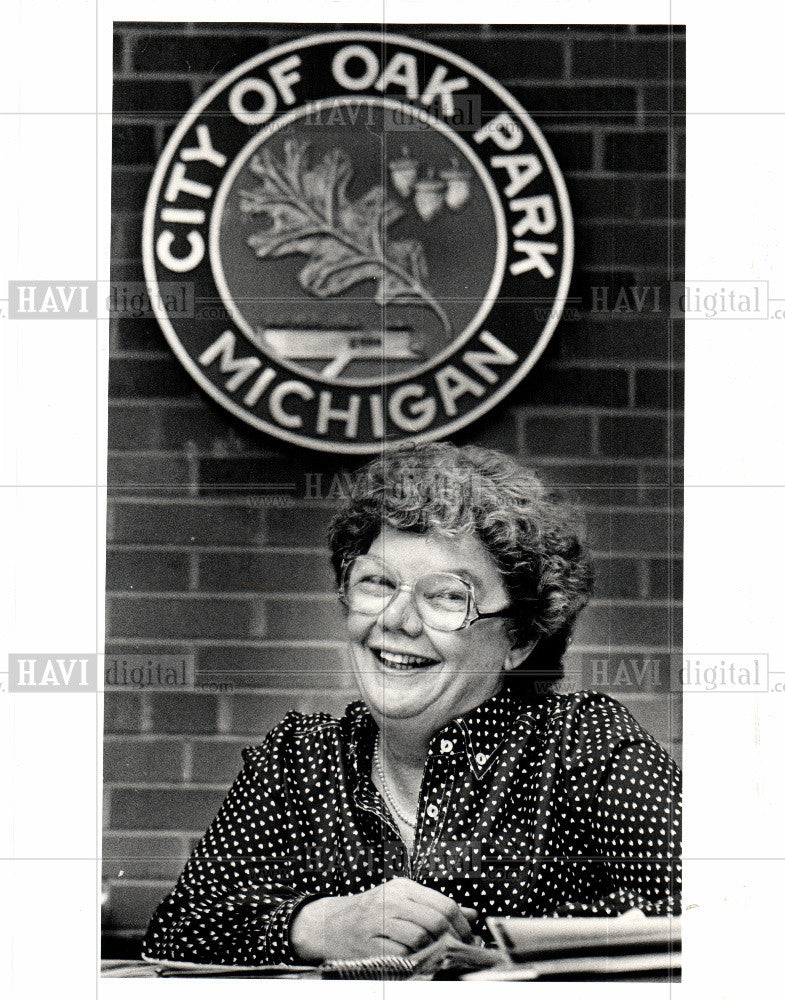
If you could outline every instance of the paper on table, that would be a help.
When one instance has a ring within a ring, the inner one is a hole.
[[[549,917],[487,917],[486,922],[501,950],[511,959],[524,959],[536,955],[558,952],[562,955],[571,951],[626,949],[652,950],[656,948],[681,947],[681,921],[679,917],[645,917],[636,910],[618,917],[581,918]]]
[[[671,953],[638,954],[617,956],[600,956],[576,958],[556,958],[513,966],[507,965],[465,974],[462,978],[467,981],[531,981],[549,977],[583,975],[595,977],[628,975],[638,973],[652,973],[681,970],[681,951]]]

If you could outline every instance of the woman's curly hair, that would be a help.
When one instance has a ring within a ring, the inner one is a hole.
[[[591,595],[593,575],[590,561],[581,541],[582,526],[576,511],[547,489],[538,477],[508,456],[486,448],[438,443],[402,445],[366,465],[359,473],[346,508],[334,517],[329,533],[333,567],[339,579],[345,561],[366,552],[384,525],[420,534],[435,532],[448,536],[472,534],[478,538],[501,574],[511,599],[510,637],[521,648],[536,640],[536,645],[522,667],[507,677],[522,697],[551,688],[563,675],[562,659],[579,613]]]

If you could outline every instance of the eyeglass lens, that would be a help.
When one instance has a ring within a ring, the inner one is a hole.
[[[454,630],[460,628],[465,620],[469,607],[471,592],[469,585],[459,577],[444,572],[423,575],[414,583],[412,595],[417,611],[424,623],[441,630]],[[400,587],[401,582],[397,575],[378,560],[363,556],[353,560],[344,571],[343,584],[344,598],[351,611],[368,615],[379,615],[392,600]]]

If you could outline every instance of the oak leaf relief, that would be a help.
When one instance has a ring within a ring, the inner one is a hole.
[[[321,299],[339,294],[363,281],[375,281],[375,302],[381,307],[393,304],[422,306],[434,311],[448,334],[452,333],[449,318],[427,286],[428,269],[422,245],[418,240],[391,239],[387,230],[405,214],[403,208],[377,185],[353,200],[346,192],[353,175],[352,163],[341,149],[331,149],[313,166],[308,163],[308,144],[292,139],[285,141],[283,161],[266,149],[254,156],[248,168],[260,181],[253,189],[240,191],[240,210],[247,215],[264,217],[265,227],[252,234],[247,241],[259,258],[278,258],[300,253],[309,258],[297,276],[302,289]]]

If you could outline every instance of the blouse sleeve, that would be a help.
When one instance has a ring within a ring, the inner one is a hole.
[[[289,925],[295,912],[307,902],[328,894],[317,866],[310,866],[308,841],[298,822],[298,806],[287,784],[285,742],[287,719],[269,735],[263,747],[246,749],[243,753],[245,763],[216,816],[195,849],[172,892],[156,908],[143,942],[143,956],[154,959],[233,964],[273,964],[298,962],[289,945]]]
[[[557,912],[561,915],[618,915],[635,906],[648,915],[680,914],[681,898],[681,773],[667,753],[642,729],[621,705],[602,696],[582,717],[573,746],[573,765],[570,771],[573,801],[583,823],[592,854],[592,864],[602,865],[610,891],[600,899],[564,904]]]

